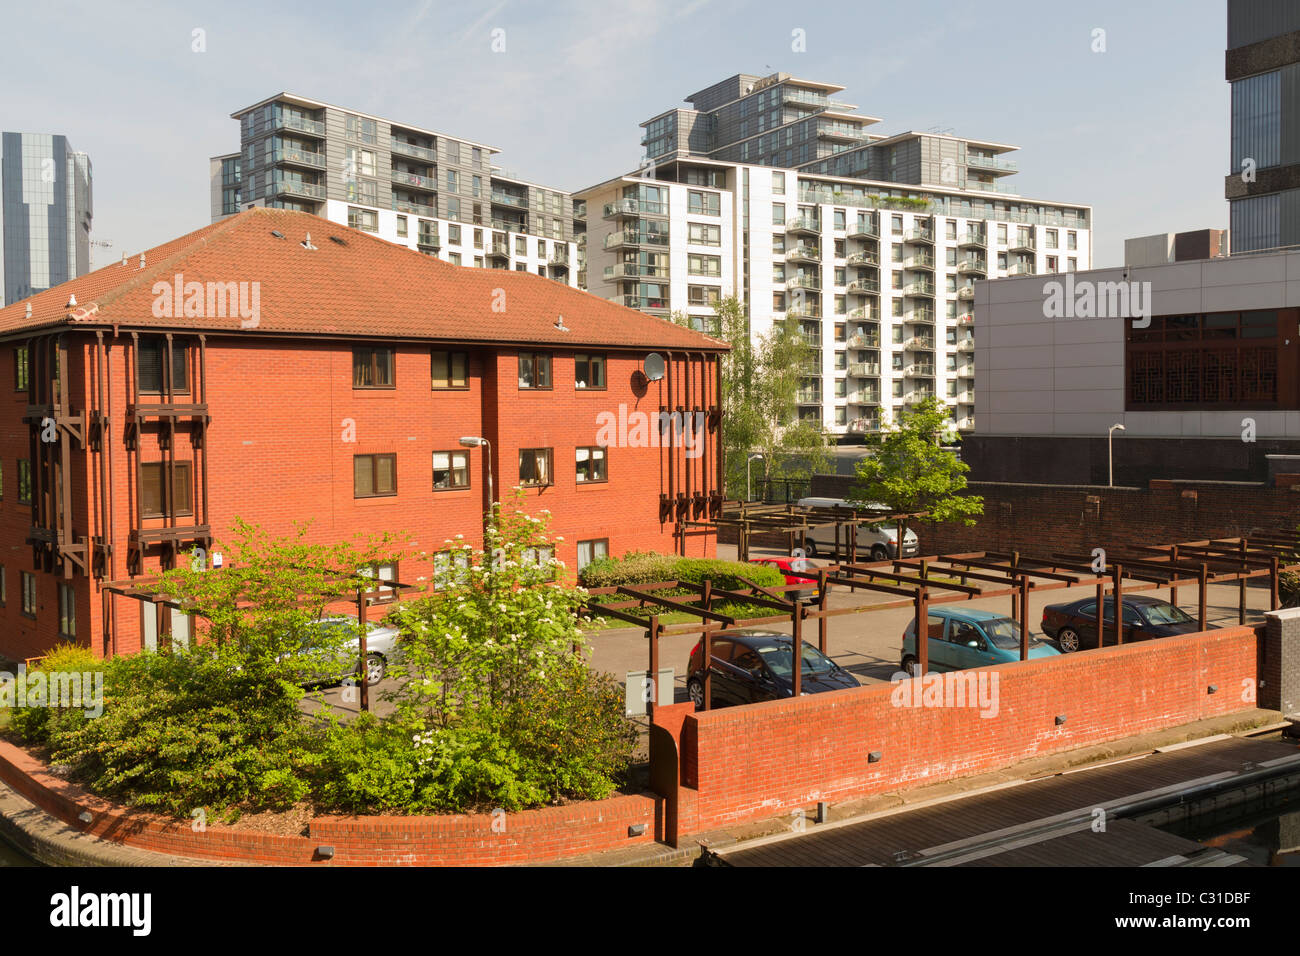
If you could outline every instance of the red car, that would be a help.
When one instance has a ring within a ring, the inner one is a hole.
[[[786,584],[810,584],[810,588],[784,592],[788,596],[793,596],[793,600],[815,600],[819,595],[816,576],[808,576],[807,572],[815,571],[816,567],[806,558],[798,557],[760,557],[750,559],[750,563],[760,564],[775,567],[783,573]]]

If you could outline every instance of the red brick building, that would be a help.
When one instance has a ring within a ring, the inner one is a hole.
[[[571,568],[592,556],[636,549],[712,554],[713,536],[687,533],[682,521],[707,518],[721,508],[718,358],[725,343],[528,273],[457,267],[306,214],[258,207],[0,310],[0,656],[34,657],[60,640],[74,639],[108,655],[156,645],[158,624],[180,636],[191,622],[102,590],[105,582],[156,573],[193,548],[220,544],[237,516],[279,534],[310,518],[312,539],[330,541],[382,530],[409,535],[423,556],[382,571],[410,584],[429,579],[434,552],[457,533],[479,546],[488,499],[485,447],[462,447],[463,435],[488,439],[496,501],[524,483],[529,510],[550,509],[559,558]],[[687,442],[626,440],[600,423],[676,411],[703,425]],[[664,358],[662,376],[644,374],[651,351]]]

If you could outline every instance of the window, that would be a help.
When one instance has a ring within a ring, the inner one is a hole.
[[[578,353],[575,357],[575,388],[582,389],[606,389],[606,357],[602,355]]]
[[[378,211],[364,209],[356,207],[348,207],[348,227],[368,232],[378,232]]]
[[[462,264],[462,256],[458,253],[449,253],[449,262],[454,265],[459,266]]]
[[[380,582],[394,583],[399,581],[397,562],[389,562],[387,563],[377,563],[356,569],[358,574],[365,577],[373,578]],[[378,592],[378,597],[385,598],[393,598],[395,593],[392,588],[387,588],[371,586],[366,589],[366,593],[373,593]]]
[[[140,393],[161,395],[164,391],[163,374],[167,348],[166,340],[161,338],[141,339],[137,352],[138,389]],[[187,346],[172,341],[171,390],[176,393],[189,393],[188,371],[189,367]]]
[[[720,277],[721,271],[721,257],[699,254],[688,254],[688,271],[690,275]]]
[[[191,634],[191,617],[175,608],[163,606],[162,610],[164,627],[169,629],[166,636],[173,645],[189,646]],[[152,602],[141,601],[141,630],[144,649],[157,651],[159,634],[158,621],[158,605]]]
[[[433,490],[450,490],[470,487],[468,451],[443,451],[433,453]]]
[[[1134,410],[1186,409],[1279,408],[1279,312],[1271,310],[1151,317],[1149,327],[1140,329],[1126,323],[1126,408]]]
[[[576,460],[576,479],[578,483],[590,483],[603,482],[608,481],[606,448],[600,447],[578,447],[575,452]]]
[[[1256,168],[1266,168],[1281,163],[1283,135],[1283,124],[1281,71],[1276,70],[1232,82],[1231,132],[1232,174],[1240,174],[1247,159],[1253,160]]]
[[[522,567],[536,568],[535,573],[529,576],[540,582],[555,580],[557,569],[552,564],[554,557],[554,548],[545,546],[537,548],[525,548],[520,551],[520,563]]]
[[[481,229],[473,229],[473,243],[475,248],[480,250],[484,248],[484,231]]]
[[[772,206],[772,225],[784,225],[785,221],[785,205],[782,203],[774,203]]]
[[[846,212],[842,209],[837,209],[833,211],[833,229],[841,232],[846,230]]]
[[[406,216],[397,216],[397,235],[400,237],[404,237],[408,236],[408,221]]]
[[[461,226],[454,224],[448,224],[448,236],[450,244],[460,245],[462,241],[461,232]]]
[[[31,464],[29,460],[21,459],[18,462],[18,504],[31,504]]]
[[[772,175],[772,191],[774,195],[784,195],[785,191],[785,176],[783,172],[774,172]]]
[[[432,354],[432,389],[468,389],[468,352],[434,350]]]
[[[720,194],[690,190],[688,194],[688,213],[716,216],[720,215]]]
[[[714,224],[688,223],[688,242],[701,245],[721,246],[721,233],[720,226]]]
[[[365,176],[374,177],[376,173],[375,151],[355,147],[346,147],[346,172],[353,178],[344,181],[354,181],[357,174]]]
[[[594,539],[586,541],[578,541],[577,546],[577,569],[580,573],[586,566],[596,560],[609,557],[609,544],[608,539]]]
[[[396,455],[392,454],[354,455],[354,498],[360,498],[396,495]]]
[[[60,582],[58,586],[59,610],[59,633],[61,637],[76,638],[76,596],[73,584]]]
[[[353,389],[369,388],[395,388],[393,349],[383,348],[353,348]]]
[[[519,453],[519,481],[521,485],[546,486],[552,484],[552,448],[535,448],[533,449],[521,449]]]
[[[1073,231],[1067,231],[1067,250],[1077,250],[1077,233]]]
[[[176,461],[174,465],[172,491],[169,502],[164,495],[166,463],[162,462],[143,463],[140,467],[141,514],[145,518],[174,517],[192,514],[191,487],[191,464],[187,461]]]
[[[17,346],[14,351],[15,369],[15,391],[28,391],[28,374],[29,352],[27,346]]]
[[[36,581],[34,573],[20,572],[22,592],[22,615],[35,618],[36,614]]]
[[[688,289],[688,304],[694,306],[700,306],[715,305],[719,303],[721,298],[721,291],[719,287],[713,286],[702,286],[690,285]]]
[[[520,389],[551,389],[551,356],[547,353],[519,353],[519,371],[518,380]]]
[[[1058,244],[1058,230],[1054,229],[1046,229],[1046,247],[1050,249],[1056,249]]]
[[[377,120],[349,114],[345,118],[345,128],[347,139],[373,144],[377,143]]]
[[[522,236],[516,236],[515,243],[515,251],[516,255],[523,256],[527,256],[527,237],[520,235]]]
[[[467,551],[443,551],[434,553],[433,568],[433,586],[435,590],[463,583],[468,580],[469,568],[469,555]]]

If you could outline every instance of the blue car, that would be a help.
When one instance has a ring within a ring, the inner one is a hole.
[[[934,671],[961,670],[1020,660],[1021,634],[1019,624],[1007,616],[988,611],[941,606],[928,612],[928,652],[930,669]],[[904,633],[901,667],[904,672],[913,674],[913,665],[918,664],[914,617]],[[1031,638],[1029,652],[1030,659],[1060,655],[1060,650],[1042,639]]]

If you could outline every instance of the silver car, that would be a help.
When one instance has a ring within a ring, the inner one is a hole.
[[[341,629],[353,635],[342,645],[336,665],[313,660],[300,681],[304,684],[336,684],[358,675],[359,637],[355,635],[356,620],[344,617],[332,617],[319,620],[313,626],[325,633],[327,629]],[[399,633],[397,629],[374,622],[367,622],[367,655],[365,669],[369,687],[378,684],[385,677],[388,661],[397,659]],[[310,652],[312,643],[309,637],[304,643],[304,650]]]

